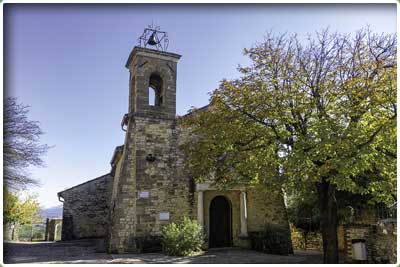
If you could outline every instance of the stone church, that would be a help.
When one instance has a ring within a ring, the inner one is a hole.
[[[180,117],[176,115],[176,94],[177,66],[181,56],[174,53],[136,46],[130,54],[125,66],[129,71],[129,109],[122,121],[121,126],[125,133],[124,145],[116,147],[111,160],[111,169],[109,173],[58,193],[59,200],[63,203],[63,216],[62,239],[66,240],[86,238],[105,238],[108,252],[116,253],[137,252],[137,239],[160,235],[162,227],[172,222],[179,222],[186,216],[197,220],[204,230],[208,247],[250,246],[248,235],[252,232],[261,232],[271,225],[282,227],[290,235],[283,195],[279,192],[272,192],[262,185],[254,186],[238,185],[227,190],[219,190],[211,183],[196,183],[185,167],[185,157],[179,147],[190,135],[189,131],[181,127],[181,122],[188,114]],[[154,94],[154,99],[149,98],[150,93]]]

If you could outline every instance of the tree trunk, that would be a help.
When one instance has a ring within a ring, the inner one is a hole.
[[[307,250],[307,232],[303,232],[304,246],[304,250]]]
[[[15,239],[15,223],[12,223],[11,228],[12,229],[11,236],[11,240],[14,241]]]
[[[323,241],[324,259],[324,263],[338,263],[339,259],[338,247],[337,228],[337,204],[335,196],[335,186],[331,184],[324,178],[321,183],[317,184],[318,194],[319,192],[320,216],[320,223]]]

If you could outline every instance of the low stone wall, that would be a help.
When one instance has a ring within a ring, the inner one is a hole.
[[[62,240],[69,240],[85,238],[94,238],[105,237],[106,235],[109,218],[109,204],[111,191],[112,177],[109,173],[105,175],[68,189],[58,194],[63,200],[63,212],[62,235]]]
[[[368,241],[370,245],[369,246],[369,250],[370,258],[371,262],[376,263],[397,263],[397,226],[396,221],[392,221],[382,221],[372,227],[372,232]]]
[[[294,250],[313,250],[322,251],[323,249],[322,234],[319,232],[306,232],[291,225],[291,236]]]
[[[3,226],[3,236],[4,240],[9,241],[18,241],[19,239],[18,233],[19,225],[20,224],[12,224],[8,223],[4,225]]]
[[[345,236],[344,237],[345,242],[344,257],[346,262],[354,262],[353,247],[352,240],[359,239],[365,240],[367,255],[367,263],[397,263],[397,237],[396,233],[397,229],[397,224],[396,220],[383,220],[375,224],[348,224],[343,226]]]
[[[370,234],[370,231],[371,225],[365,224],[345,224],[347,225],[343,225],[344,241],[345,244],[344,249],[344,258],[346,262],[353,262],[354,260],[353,249],[353,245],[352,240],[358,239],[362,239],[367,240]],[[366,242],[366,246],[368,249],[369,244],[370,243]],[[367,256],[369,256],[368,253]]]
[[[45,236],[45,240],[48,241],[56,241],[61,239],[61,236],[59,236],[59,227],[62,227],[62,219],[60,218],[47,218],[46,223]]]

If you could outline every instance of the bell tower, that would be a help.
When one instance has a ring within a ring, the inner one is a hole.
[[[108,251],[115,253],[136,252],[140,251],[140,240],[152,236],[159,236],[162,226],[180,219],[176,206],[181,203],[176,203],[177,195],[182,195],[186,197],[188,190],[185,182],[176,178],[177,160],[176,100],[177,63],[181,56],[177,54],[166,52],[166,33],[151,28],[146,36],[146,30],[139,39],[141,45],[134,47],[127,60],[126,67],[129,71],[129,109],[122,122],[122,127],[126,133],[122,155],[117,165],[115,173],[111,200],[110,225],[107,239]],[[148,45],[156,49],[148,49]],[[181,210],[187,210],[183,206]]]
[[[139,47],[135,47],[130,55],[126,65],[130,73],[130,85],[129,108],[129,114],[134,114],[142,116],[146,116],[169,119],[174,119],[176,112],[176,79],[177,63],[181,56],[172,53]]]

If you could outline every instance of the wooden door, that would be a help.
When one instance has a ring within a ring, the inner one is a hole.
[[[217,196],[211,201],[210,208],[210,228],[209,243],[209,247],[228,247],[232,245],[232,230],[231,207],[229,201],[223,196]]]

